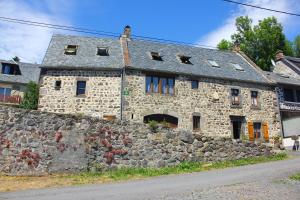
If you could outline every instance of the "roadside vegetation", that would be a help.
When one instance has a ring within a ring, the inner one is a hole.
[[[115,170],[110,171],[98,172],[85,172],[77,174],[58,174],[43,176],[34,177],[32,176],[10,176],[0,175],[0,192],[14,191],[21,190],[42,188],[51,187],[70,186],[74,185],[107,183],[108,182],[127,180],[131,180],[164,175],[174,174],[178,174],[196,172],[233,167],[266,162],[282,160],[289,158],[286,153],[279,154],[267,157],[264,156],[237,160],[227,161],[223,161],[210,163],[190,162],[184,162],[178,165],[173,167],[155,168],[123,168]]]
[[[290,179],[298,181],[300,181],[300,172],[296,174],[295,174],[290,177]]]

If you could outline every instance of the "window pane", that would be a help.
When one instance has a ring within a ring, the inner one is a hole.
[[[300,102],[300,90],[297,90],[296,93],[297,98],[297,102]]]
[[[167,94],[167,78],[161,78],[162,88],[162,92],[163,94]]]
[[[232,96],[238,96],[239,94],[239,90],[237,89],[232,89],[231,92],[232,92]]]
[[[191,88],[193,89],[197,89],[198,87],[198,81],[194,80],[192,81],[191,82]]]
[[[261,137],[261,123],[254,123],[254,138],[256,138],[257,139]]]
[[[151,92],[151,76],[146,76],[146,92],[149,93]]]
[[[13,70],[12,67],[6,64],[4,64],[3,67],[3,74],[13,74]]]
[[[257,97],[258,96],[258,92],[256,91],[251,91],[251,97]]]
[[[154,93],[158,93],[158,88],[159,78],[157,77],[153,77],[153,91]]]
[[[169,94],[172,95],[174,94],[174,79],[170,78],[168,80]]]
[[[6,96],[10,96],[11,94],[11,88],[5,88],[5,94]]]
[[[294,102],[295,101],[294,98],[294,94],[292,89],[284,89],[284,95],[285,101],[289,101]]]
[[[86,81],[78,81],[77,84],[77,90],[76,95],[80,95],[85,94],[86,85]]]
[[[0,88],[0,95],[4,95],[5,91],[5,88]]]

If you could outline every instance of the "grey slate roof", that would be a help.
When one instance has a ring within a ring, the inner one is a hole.
[[[104,69],[121,68],[124,66],[122,49],[120,44],[119,39],[103,38],[88,37],[80,36],[54,35],[52,38],[42,64],[42,67],[53,68],[99,68]],[[64,50],[67,45],[78,45],[77,55],[65,55]],[[96,55],[97,51],[97,47],[108,47],[109,51],[109,56],[100,56]]]
[[[189,46],[184,46],[173,44],[164,44],[155,42],[136,40],[128,41],[128,45],[131,62],[130,67],[142,70],[160,71],[199,76],[211,77],[221,79],[229,79],[252,82],[263,83],[269,83],[269,81],[242,57],[236,53],[227,51],[222,51]],[[178,55],[190,56],[192,65],[181,63],[177,56]],[[150,52],[157,52],[163,57],[163,61],[151,60]],[[213,67],[208,63],[208,59],[214,60],[219,64],[220,68]],[[236,70],[231,63],[239,64],[245,71]]]
[[[283,75],[278,74],[273,72],[264,72],[269,78],[273,80],[279,84],[287,85],[291,85],[300,86],[300,79],[298,79],[291,77]]]
[[[2,74],[2,63],[5,63],[16,64],[16,63],[12,61],[0,60],[0,81],[3,82],[16,83],[20,83],[25,84],[31,81],[38,83],[41,69],[40,70],[40,65],[36,64],[34,64],[19,62],[18,65],[21,72],[21,75],[10,75]]]
[[[240,55],[236,53],[196,47],[161,43],[139,40],[132,40],[128,42],[130,62],[129,68],[148,71],[153,71],[209,77],[221,79],[227,79],[267,84],[270,83],[261,73],[250,64]],[[123,52],[119,39],[87,37],[81,36],[54,35],[51,41],[42,64],[43,68],[58,68],[65,69],[69,68],[84,69],[90,68],[97,69],[120,69],[125,66]],[[64,50],[67,45],[78,45],[77,55],[65,55]],[[97,47],[108,47],[110,56],[96,56]],[[192,65],[186,64],[182,64],[176,55],[181,55],[190,56]],[[156,61],[151,59],[150,52],[157,52],[163,56],[163,61]],[[213,67],[208,63],[207,59],[215,60],[220,66],[219,68]],[[239,64],[245,71],[236,70],[231,63]]]
[[[287,56],[286,56],[282,59],[281,59],[283,62],[284,63],[293,70],[300,75],[300,58],[293,57]]]

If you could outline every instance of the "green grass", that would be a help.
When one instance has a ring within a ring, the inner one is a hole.
[[[229,161],[215,162],[211,163],[189,162],[184,162],[178,165],[173,167],[155,168],[123,168],[115,170],[101,172],[97,173],[87,172],[76,174],[55,174],[43,176],[10,176],[0,175],[0,192],[15,191],[20,190],[33,189],[53,187],[59,187],[76,185],[104,183],[116,181],[137,179],[165,175],[174,174],[178,174],[194,172],[231,167],[240,166],[259,163],[272,161],[283,160],[289,157],[285,154],[278,154],[273,156],[267,157],[259,157],[251,158]],[[299,179],[299,173],[298,176]]]
[[[115,170],[108,171],[95,173],[90,172],[86,172],[78,174],[72,174],[64,176],[63,178],[71,178],[79,181],[77,183],[87,182],[83,180],[91,179],[90,180],[101,178],[108,180],[118,181],[121,180],[134,179],[157,176],[173,174],[179,174],[186,173],[197,172],[215,169],[219,169],[231,167],[241,166],[266,162],[282,160],[286,159],[288,156],[284,153],[279,154],[267,157],[265,156],[249,158],[236,160],[215,162],[211,163],[191,162],[184,162],[178,165],[173,167],[153,168],[122,168]]]
[[[300,181],[300,172],[296,174],[295,174],[290,177],[290,179],[298,181]]]

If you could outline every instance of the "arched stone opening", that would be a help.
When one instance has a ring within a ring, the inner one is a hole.
[[[164,114],[150,114],[152,115],[148,115],[144,116],[144,123],[148,123],[150,121],[155,121],[161,124],[167,125],[168,127],[173,128],[177,128],[178,126],[178,118],[170,115]]]

